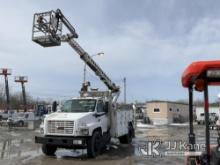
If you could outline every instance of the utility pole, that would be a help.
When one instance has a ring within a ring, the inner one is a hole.
[[[9,114],[10,106],[10,101],[9,90],[8,79],[8,75],[11,75],[11,69],[3,68],[1,68],[0,71],[0,75],[3,75],[5,79],[5,89],[6,97],[7,105],[6,109]]]
[[[27,106],[26,97],[25,87],[24,83],[28,82],[28,80],[27,76],[16,76],[15,78],[15,82],[17,82],[21,83],[22,88],[23,102],[24,108],[24,112],[28,111],[27,110]]]
[[[126,104],[126,84],[127,86],[126,82],[126,78],[125,76],[123,80],[124,86],[124,104]]]

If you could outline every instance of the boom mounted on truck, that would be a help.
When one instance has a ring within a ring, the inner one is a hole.
[[[75,38],[78,38],[78,34],[76,33],[75,29],[69,22],[58,8],[56,12],[52,11],[43,13],[38,13],[34,15],[34,20],[32,40],[37,43],[44,47],[58,46],[61,45],[61,42],[66,42],[77,52],[80,57],[90,68],[100,79],[108,88],[111,92],[117,94],[118,96],[120,92],[120,88],[113,83],[110,79],[104,72],[89,55],[75,40]],[[69,31],[69,33],[65,35],[62,35],[62,27],[63,23],[65,26]]]
[[[110,141],[111,137],[119,138],[121,143],[130,143],[134,137],[133,116],[132,109],[125,109],[127,108],[120,109],[115,105],[121,89],[113,83],[110,79],[88,54],[75,40],[78,36],[74,28],[65,17],[59,9],[52,11],[34,14],[32,37],[33,41],[44,47],[60,46],[62,42],[66,42],[77,52],[80,57],[90,68],[108,88],[108,91],[88,91],[89,83],[83,83],[81,90],[81,96],[78,98],[74,98],[65,102],[61,111],[49,115],[45,117],[42,129],[43,137],[35,137],[36,143],[43,143],[42,150],[47,155],[53,155],[58,147],[67,148],[79,148],[77,149],[87,148],[87,155],[90,157],[96,157],[100,152]],[[68,29],[68,33],[64,35],[62,33],[62,24]]]

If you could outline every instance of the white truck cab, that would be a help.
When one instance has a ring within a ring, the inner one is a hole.
[[[109,123],[107,115],[107,106],[105,109],[105,104],[103,100],[98,98],[73,98],[75,99],[68,100],[65,102],[60,111],[56,112],[46,116],[44,120],[44,135],[51,135],[72,136],[91,136],[94,129],[95,128],[99,128],[103,132],[101,133],[107,132],[108,127]],[[71,127],[71,132],[70,130]]]
[[[43,136],[35,137],[35,142],[43,144],[42,148],[43,152],[47,155],[53,155],[56,151],[57,148],[62,148],[83,149],[87,148],[87,153],[88,157],[93,157],[97,156],[100,152],[110,141],[111,137],[119,138],[121,143],[130,143],[134,137],[133,118],[133,114],[132,109],[124,109],[112,111],[113,109],[108,101],[100,97],[86,97],[82,98],[74,98],[66,101],[62,107],[60,111],[47,115],[44,120],[42,130]],[[110,108],[113,113],[110,113]]]

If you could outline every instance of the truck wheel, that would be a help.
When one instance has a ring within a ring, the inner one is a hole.
[[[200,121],[197,121],[197,124],[200,125]]]
[[[106,134],[103,134],[102,138],[102,142],[101,151],[105,152],[104,151],[108,148],[106,147],[110,144],[111,140],[111,136],[110,133]]]
[[[106,144],[110,144],[111,140],[111,136],[109,136],[107,140]]]
[[[217,141],[218,146],[220,146],[220,136],[219,138],[218,136]]]
[[[18,124],[19,127],[23,127],[24,125],[24,121],[19,121]]]
[[[215,165],[220,164],[220,152],[218,150],[218,146],[214,151],[211,157],[211,162],[215,164]]]
[[[120,137],[119,138],[120,143],[123,144],[130,144],[132,141],[133,136],[134,138],[134,130],[132,126],[129,126],[128,129],[128,134],[124,135]]]
[[[92,137],[88,139],[87,144],[87,156],[90,158],[94,158],[98,155],[99,155],[101,148],[101,134],[97,131],[95,131],[92,136]]]
[[[52,145],[44,144],[42,146],[42,151],[45,155],[49,156],[53,156],[55,153],[57,149],[57,147]]]

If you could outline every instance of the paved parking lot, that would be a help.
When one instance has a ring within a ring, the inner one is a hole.
[[[44,155],[41,151],[41,146],[34,143],[34,136],[39,134],[39,130],[33,131],[29,131],[22,129],[17,128],[9,131],[8,129],[4,128],[0,128],[0,164],[9,165],[67,165],[71,164],[84,165],[95,165],[99,164],[112,165],[119,165],[136,164],[138,165],[147,164],[151,165],[158,164],[166,165],[167,164],[171,165],[184,164],[184,155],[180,156],[180,152],[179,146],[184,144],[187,140],[188,126],[186,125],[184,126],[154,127],[144,128],[140,128],[136,129],[136,137],[133,141],[131,145],[120,145],[117,140],[118,139],[113,139],[110,146],[108,150],[107,150],[95,159],[86,159],[86,150],[70,150],[60,149],[56,152],[56,156],[50,157]],[[196,126],[197,142],[204,145],[204,126]],[[216,143],[217,134],[216,131],[211,131],[211,142]],[[151,154],[147,148],[148,144],[155,145],[156,151],[152,150]],[[156,142],[162,142],[158,143],[159,147],[157,146]],[[160,156],[156,155],[158,150],[159,155]],[[175,154],[179,154],[177,157]]]

